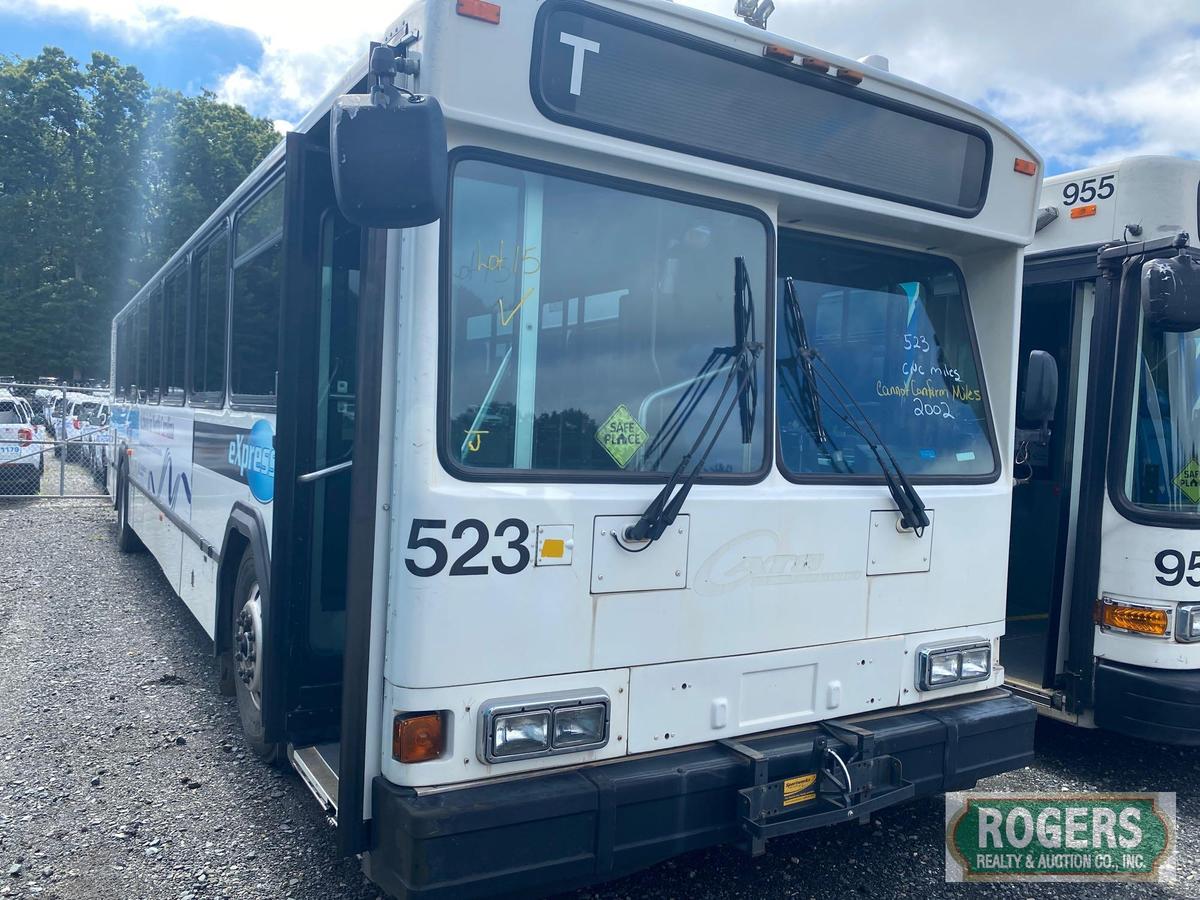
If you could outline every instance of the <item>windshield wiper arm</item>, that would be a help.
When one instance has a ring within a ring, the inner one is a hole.
[[[757,361],[764,345],[756,340],[753,297],[744,258],[735,257],[734,323],[736,342],[734,347],[715,349],[700,371],[705,377],[702,388],[697,382],[697,390],[682,397],[666,420],[671,423],[671,434],[658,455],[659,462],[712,383],[714,360],[728,355],[733,360],[721,390],[697,437],[666,483],[635,524],[625,530],[624,539],[630,542],[654,542],[672,525],[722,433],[735,408],[740,410],[743,444],[752,442],[758,394],[757,379]],[[731,398],[730,391],[736,384],[736,389]]]
[[[824,395],[820,397],[834,413],[864,440],[877,460],[893,500],[901,516],[901,528],[911,528],[919,538],[931,522],[924,503],[870,418],[865,413],[852,394],[833,369],[818,352],[810,349],[804,353],[812,360],[820,363],[836,385],[837,390],[830,389],[830,384],[814,365],[811,372],[823,381],[841,409],[834,406]],[[854,421],[856,412],[859,423],[864,423],[874,437],[875,441]],[[843,393],[849,400],[849,406],[842,397]],[[885,464],[884,455],[891,466]]]
[[[792,277],[785,277],[785,295],[784,318],[786,335],[792,353],[791,366],[793,377],[798,364],[803,376],[801,387],[805,401],[803,409],[809,430],[815,440],[822,445],[829,443],[829,437],[823,426],[821,411],[821,401],[818,393],[812,355],[804,319]]]

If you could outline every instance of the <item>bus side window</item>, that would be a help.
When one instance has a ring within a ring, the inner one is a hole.
[[[191,378],[190,393],[193,401],[203,403],[220,403],[224,398],[225,379],[226,320],[228,295],[228,231],[223,226],[218,233],[195,257],[195,295],[191,310]]]
[[[148,376],[145,389],[147,402],[158,403],[160,399],[163,380],[163,293],[162,286],[158,285],[147,299],[148,319],[147,341],[148,345]]]
[[[230,345],[230,392],[233,399],[256,405],[273,406],[275,401],[282,277],[282,239],[283,183],[281,178],[239,217],[235,234],[236,250],[234,268]]]
[[[185,386],[185,352],[188,300],[188,268],[184,265],[176,269],[166,280],[164,296],[165,303],[164,354],[165,387],[164,402],[180,405],[183,401]]]

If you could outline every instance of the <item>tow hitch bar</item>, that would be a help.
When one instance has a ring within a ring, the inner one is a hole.
[[[915,786],[903,778],[901,762],[894,757],[874,754],[874,734],[851,724],[827,722],[821,724],[822,734],[814,738],[811,759],[807,770],[782,779],[768,782],[769,756],[735,740],[722,740],[721,745],[751,762],[754,785],[739,790],[738,808],[741,827],[749,839],[741,845],[753,856],[762,855],[767,839],[849,821],[867,821],[872,813],[913,798]]]

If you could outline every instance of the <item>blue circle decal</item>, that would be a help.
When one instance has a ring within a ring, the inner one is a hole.
[[[246,480],[252,494],[260,503],[272,503],[274,491],[275,461],[274,434],[271,425],[268,421],[260,419],[252,426],[248,442],[250,451],[245,469]]]

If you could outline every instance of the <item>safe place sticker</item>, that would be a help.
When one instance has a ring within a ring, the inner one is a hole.
[[[1174,483],[1187,498],[1194,504],[1200,504],[1200,462],[1193,456],[1174,478]]]
[[[625,405],[621,403],[597,430],[595,438],[620,467],[624,468],[649,438],[648,434],[631,414]]]

